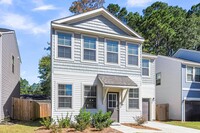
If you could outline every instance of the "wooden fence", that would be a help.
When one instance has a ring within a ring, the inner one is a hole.
[[[37,101],[26,99],[12,98],[12,118],[18,120],[22,120],[26,121],[33,120],[40,118],[47,117],[51,116],[51,102],[49,101]]]
[[[169,104],[159,104],[157,105],[156,106],[156,120],[162,121],[166,121],[169,120]]]

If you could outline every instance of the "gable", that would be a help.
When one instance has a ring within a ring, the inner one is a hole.
[[[59,28],[70,29],[74,31],[81,31],[86,30],[83,32],[90,32],[92,33],[97,32],[102,35],[104,33],[110,36],[113,36],[123,38],[128,38],[128,40],[135,40],[139,42],[143,42],[144,40],[143,38],[132,29],[125,24],[104,8],[100,8],[98,9],[97,9],[76,15],[75,15],[68,17],[59,19],[52,21],[52,26],[55,28]]]
[[[118,27],[115,25],[110,21],[103,16],[101,15],[98,16],[94,17],[84,20],[70,24],[69,25],[80,28],[87,29],[95,31],[105,32],[108,33],[120,35],[123,35],[130,36]]]

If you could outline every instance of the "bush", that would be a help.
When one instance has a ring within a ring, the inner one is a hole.
[[[52,118],[48,117],[42,118],[42,121],[39,122],[47,129],[50,129],[51,126],[53,121]]]
[[[145,118],[142,116],[135,116],[137,117],[133,117],[137,125],[141,125],[147,122]]]
[[[54,123],[51,127],[51,133],[61,133],[62,131],[62,129],[55,124],[57,123]]]
[[[61,118],[60,120],[57,116],[58,127],[61,128],[69,128],[70,127],[71,119],[71,115],[69,118],[68,112],[65,118],[63,118],[63,115]]]
[[[102,111],[103,110],[99,110],[96,114],[94,114],[92,118],[93,124],[94,127],[99,130],[103,130],[105,128],[110,126],[114,121],[110,119],[111,115],[111,112],[107,112],[103,114]]]
[[[91,116],[90,112],[88,112],[84,109],[85,110],[81,109],[79,115],[75,116],[76,124],[75,125],[75,129],[79,131],[82,131],[86,129],[90,124],[91,120]]]

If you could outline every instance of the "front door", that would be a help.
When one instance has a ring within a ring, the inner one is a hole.
[[[107,98],[107,111],[110,111],[111,113],[111,119],[115,121],[115,122],[119,122],[119,100],[118,93],[108,93]]]
[[[149,107],[149,99],[142,99],[142,116],[148,121],[150,119],[149,114],[150,110],[149,109],[150,105]]]

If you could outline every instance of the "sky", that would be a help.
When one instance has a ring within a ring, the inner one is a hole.
[[[72,15],[69,11],[69,7],[74,0],[0,0],[0,28],[6,28],[15,30],[20,51],[22,61],[21,68],[21,77],[27,79],[30,84],[39,82],[38,64],[41,57],[48,53],[43,48],[48,47],[47,42],[50,42],[50,22],[53,20]],[[122,7],[126,7],[128,11],[138,12],[142,15],[142,10],[149,6],[158,0],[105,0],[104,8],[111,3],[118,4]],[[169,4],[169,5],[182,7],[183,9],[190,10],[191,6],[199,3],[199,0],[159,0]]]

